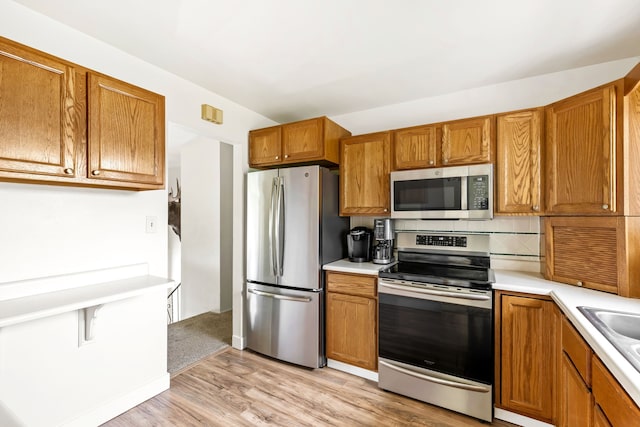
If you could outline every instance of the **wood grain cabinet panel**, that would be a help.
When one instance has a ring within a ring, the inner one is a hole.
[[[575,427],[579,426],[588,427],[592,426],[593,400],[591,391],[567,355],[563,353],[562,357],[560,379],[561,386],[559,392],[560,396],[559,427]]]
[[[107,76],[89,73],[88,78],[89,95],[88,110],[89,135],[88,142],[89,178],[163,185],[164,181],[164,98],[159,95]]]
[[[593,371],[593,381],[592,392],[596,403],[600,408],[603,414],[599,417],[606,419],[613,427],[630,427],[637,426],[640,421],[640,409],[615,379],[597,356],[594,355],[592,359]]]
[[[497,355],[499,360],[497,384],[499,384],[499,407],[543,421],[551,423],[555,421],[556,401],[557,356],[558,352],[557,332],[559,325],[559,313],[553,301],[529,297],[497,293],[499,311],[499,337]]]
[[[339,146],[339,138],[348,137],[351,133],[334,122],[323,116],[317,118],[309,119],[261,129],[249,131],[249,166],[257,168],[276,167],[281,165],[306,164],[318,164],[329,167],[334,167],[340,163]]]
[[[602,410],[598,405],[594,405],[593,418],[593,427],[612,427],[611,423],[608,420],[602,411]]]
[[[539,215],[544,212],[542,192],[542,139],[544,132],[544,109],[539,109],[502,114],[497,116],[496,188],[497,202],[495,209],[496,214],[512,215],[516,214]]]
[[[640,258],[634,255],[634,246],[640,239],[640,217],[625,217],[545,217],[545,278],[556,281],[597,290],[618,294],[622,296],[640,298]]]
[[[390,132],[376,133],[341,139],[340,184],[340,215],[346,216],[351,215],[365,215],[388,216],[390,212]]]
[[[393,132],[393,170],[416,169],[439,166],[439,159],[438,155],[440,147],[437,138],[437,126],[429,125],[431,126],[421,126],[397,130]]]
[[[378,356],[377,343],[377,293],[376,289],[377,277],[372,276],[331,272],[326,272],[327,287],[326,310],[326,350],[328,358],[377,372],[377,360]]]
[[[552,214],[613,214],[617,212],[617,150],[618,134],[617,129],[616,114],[618,110],[616,85],[609,85],[583,93],[553,104],[547,108],[547,213]]]
[[[76,81],[82,78],[71,65],[50,56],[41,54],[34,50],[0,39],[0,176],[18,178],[27,174],[45,175],[72,178],[76,176],[76,128],[77,114],[81,113],[79,104],[84,94],[77,91]]]
[[[278,164],[282,162],[282,146],[281,142],[282,126],[277,126],[251,131],[249,134],[249,164],[253,167],[257,167]]]
[[[494,126],[495,118],[492,116],[453,121],[442,124],[442,142],[441,147],[442,165],[447,166],[480,163],[488,163],[493,161],[494,153],[495,135]]]

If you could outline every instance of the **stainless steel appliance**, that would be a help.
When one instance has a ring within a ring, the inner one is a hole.
[[[493,419],[493,273],[490,268],[489,235],[435,234],[415,232],[397,232],[397,249],[398,263],[380,271],[378,283],[379,301],[379,388],[391,391],[488,421]]]
[[[371,251],[372,233],[371,229],[361,226],[352,228],[347,236],[348,257],[351,262],[367,262],[371,260]]]
[[[245,301],[246,330],[248,348],[278,359],[312,368],[323,367],[326,363],[324,344],[324,276],[321,270],[322,265],[342,258],[346,256],[345,239],[350,219],[339,217],[338,193],[338,177],[327,169],[316,166],[307,166],[252,172],[247,175],[247,277]]]
[[[381,219],[374,219],[374,246],[372,252],[373,253],[372,258],[373,263],[378,264],[388,264],[394,261],[393,250],[394,232],[391,218],[383,218]]]
[[[391,218],[407,219],[491,219],[493,215],[493,166],[488,163],[478,165],[445,167],[391,172]]]

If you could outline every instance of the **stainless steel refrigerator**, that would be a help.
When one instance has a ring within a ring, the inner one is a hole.
[[[339,195],[338,176],[325,168],[317,166],[306,166],[251,172],[247,176],[247,258],[245,306],[247,345],[250,349],[281,360],[313,368],[321,367],[326,364],[324,344],[324,276],[321,265],[346,257],[346,236],[349,226],[349,219],[339,217]]]

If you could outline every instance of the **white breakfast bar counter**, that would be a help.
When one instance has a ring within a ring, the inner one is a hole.
[[[640,299],[626,298],[603,292],[591,290],[546,280],[539,273],[502,270],[494,270],[495,277],[494,290],[499,290],[550,296],[556,303],[563,313],[580,333],[609,370],[635,402],[640,407],[640,372],[633,367],[627,360],[590,322],[578,309],[579,305],[603,309],[635,313],[640,314]],[[323,269],[329,271],[336,271],[356,274],[377,275],[379,270],[387,266],[370,263],[353,263],[345,259],[324,265]]]

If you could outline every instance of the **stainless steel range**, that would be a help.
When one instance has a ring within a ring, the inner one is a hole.
[[[380,271],[378,283],[379,303],[379,388],[391,391],[488,421],[493,419],[493,296],[492,285],[494,277],[489,263],[489,235],[440,233],[397,232],[398,263]]]

